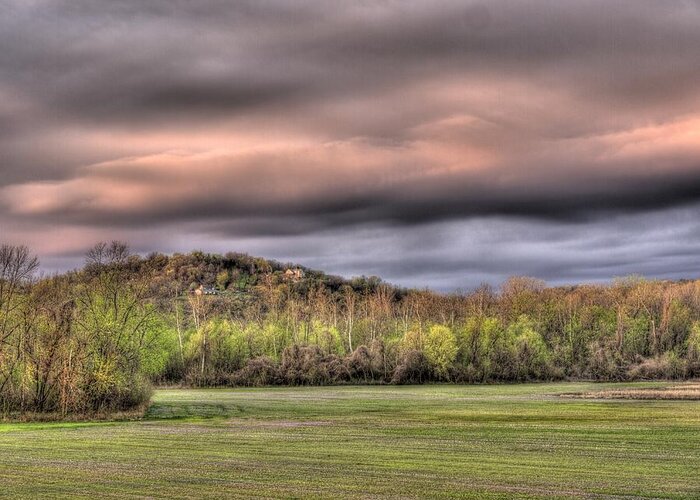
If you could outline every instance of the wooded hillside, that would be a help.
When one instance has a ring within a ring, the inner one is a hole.
[[[465,294],[446,294],[396,288],[375,277],[347,280],[304,268],[240,254],[131,255],[125,244],[98,244],[88,252],[83,269],[51,277],[37,277],[38,262],[25,247],[3,246],[0,251],[0,407],[3,413],[34,411],[39,412],[82,413],[131,409],[147,402],[151,383],[221,385],[461,382],[523,381],[574,378],[605,380],[700,377],[700,281],[650,281],[636,277],[617,279],[611,284],[550,288],[535,278],[513,277],[496,290],[486,285]]]

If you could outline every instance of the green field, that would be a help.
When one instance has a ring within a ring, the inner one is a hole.
[[[452,386],[283,388],[216,390],[159,390],[146,417],[139,421],[75,424],[0,424],[0,496],[31,497],[300,497],[338,497],[569,498],[700,498],[700,401],[603,401],[558,398],[557,393],[602,389],[610,384],[567,383],[493,386]]]

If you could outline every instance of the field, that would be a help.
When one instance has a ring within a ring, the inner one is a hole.
[[[438,386],[178,390],[159,390],[144,420],[100,423],[0,424],[0,496],[19,497],[313,497],[336,498],[342,497],[561,498],[700,498],[700,401],[652,401],[561,398],[560,393],[586,393],[613,387],[609,384],[564,383],[491,386]],[[654,388],[660,384],[617,384],[616,388]]]

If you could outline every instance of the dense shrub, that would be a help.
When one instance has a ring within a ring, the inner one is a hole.
[[[350,380],[350,373],[345,363],[335,354],[326,355],[318,346],[294,345],[287,348],[283,353],[279,371],[282,381],[289,385],[322,385],[342,383]]]
[[[674,379],[680,379],[686,377],[687,365],[686,360],[680,359],[673,351],[654,358],[641,358],[627,369],[627,379],[632,380]]]
[[[251,386],[263,386],[279,384],[281,380],[278,367],[273,360],[265,356],[249,359],[244,368],[234,373],[231,380],[231,385]]]
[[[414,349],[405,352],[402,356],[399,363],[395,368],[391,382],[395,384],[420,384],[430,380],[431,370],[428,361],[423,353]]]
[[[620,352],[616,350],[602,341],[591,343],[590,350],[591,355],[589,359],[588,368],[586,373],[589,378],[600,380],[615,381],[626,380],[625,363]]]

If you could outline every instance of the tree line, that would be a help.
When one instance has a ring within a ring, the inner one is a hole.
[[[536,278],[512,277],[497,290],[484,285],[468,293],[445,294],[393,287],[374,277],[349,280],[242,254],[211,255],[203,253],[133,256],[124,243],[98,244],[88,252],[83,269],[48,277],[37,277],[38,261],[26,247],[0,246],[0,405],[3,413],[24,412],[91,413],[132,409],[148,403],[151,383],[209,386],[454,382],[484,383],[566,379],[621,380],[700,377],[700,281],[651,281],[635,277],[614,280],[611,284],[549,287]]]
[[[147,281],[129,273],[126,263],[130,256],[126,245],[116,243],[111,245],[99,244],[89,251],[83,271],[36,279],[38,261],[26,247],[0,245],[0,410],[1,414],[28,413],[89,414],[133,409],[146,404],[150,397],[151,377],[156,376],[166,361],[167,326],[161,313],[157,310],[148,294]]]

